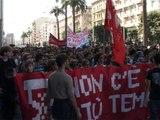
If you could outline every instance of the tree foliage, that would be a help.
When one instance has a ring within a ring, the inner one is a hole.
[[[83,13],[85,11],[87,7],[86,2],[86,0],[65,0],[62,6],[63,9],[66,5],[69,5],[72,9],[73,23],[73,32],[77,32],[75,31],[75,27],[76,15],[75,17],[76,12],[80,11],[80,9]]]
[[[157,11],[152,11],[148,13],[147,18],[147,31],[148,39],[150,44],[154,44],[158,42],[160,38],[160,10],[155,10]],[[140,24],[140,29],[142,33],[143,28],[142,24]],[[141,16],[141,21],[143,21],[143,19]]]
[[[21,36],[23,44],[24,44],[24,39],[28,37],[26,32],[23,32]]]
[[[140,42],[138,30],[136,27],[130,27],[132,28],[128,28],[126,31],[127,35],[127,37],[124,37],[127,39],[125,40],[129,42],[130,41],[137,43]]]
[[[53,12],[56,18],[57,24],[57,28],[58,30],[57,29],[58,39],[60,39],[59,30],[59,20],[58,16],[61,14],[64,14],[64,11],[60,8],[57,6],[55,6],[55,7],[51,9],[50,14],[53,14]]]
[[[109,36],[110,38],[109,32],[106,31],[104,25],[99,25],[101,26],[94,26],[94,36],[96,40],[96,42],[101,43],[110,43]]]

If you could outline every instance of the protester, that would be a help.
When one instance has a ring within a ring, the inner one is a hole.
[[[153,58],[155,65],[156,66],[152,69],[148,71],[147,79],[146,84],[147,82],[146,88],[145,97],[144,104],[146,108],[148,103],[148,105],[150,110],[150,120],[159,120],[160,118],[158,118],[158,114],[160,111],[160,53],[157,53]],[[148,102],[148,96],[150,100],[149,101],[149,105]]]
[[[16,88],[14,78],[16,75],[16,65],[14,61],[11,57],[12,53],[12,48],[8,46],[5,46],[1,48],[0,51],[1,58],[0,59],[0,103],[1,101],[0,106],[1,110],[0,113],[2,116],[2,120],[13,120],[15,112],[16,102]]]
[[[43,65],[44,63],[43,59],[44,57],[42,53],[37,53],[35,57],[35,61],[34,72],[45,72],[45,67]]]
[[[70,76],[65,72],[65,68],[67,64],[67,59],[66,55],[62,54],[60,54],[56,57],[56,61],[58,68],[54,73],[53,72],[49,78],[48,83],[47,95],[48,101],[48,109],[50,109],[50,102],[51,98],[54,98],[54,101],[52,107],[51,106],[52,111],[51,113],[53,118],[59,120],[78,120],[82,118],[82,116],[80,112],[80,110],[77,105],[75,97],[73,91],[73,82],[71,76]]]
[[[26,52],[22,54],[24,55],[20,56],[22,57],[21,62],[18,66],[18,71],[19,73],[23,73],[26,72],[25,67],[25,62],[28,61],[33,61],[32,55],[30,53]]]
[[[47,71],[50,72],[54,72],[56,70],[56,66],[55,59],[50,59],[48,62],[47,67]]]
[[[95,60],[95,65],[96,63],[95,68],[97,66],[101,66],[105,67],[104,62],[104,55],[101,53],[97,53],[94,58]]]
[[[29,60],[25,62],[25,71],[26,73],[30,73],[33,72],[33,62]]]

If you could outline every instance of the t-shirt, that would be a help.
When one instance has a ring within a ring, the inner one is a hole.
[[[14,60],[9,58],[7,61],[3,61],[2,57],[1,59],[0,57],[0,87],[2,87],[5,91],[6,92],[15,92],[15,83],[13,73],[13,69],[16,68],[16,64],[15,64]]]
[[[48,84],[48,90],[47,92],[48,96],[52,97],[50,98],[63,99],[68,99],[73,97],[73,84],[71,76],[70,76],[64,72],[62,71],[56,71],[49,77]]]
[[[42,65],[41,65],[34,67],[34,70],[32,71],[37,72],[45,72],[44,66]]]
[[[147,79],[151,81],[150,96],[148,97],[152,100],[160,100],[160,68],[154,68],[148,71]]]

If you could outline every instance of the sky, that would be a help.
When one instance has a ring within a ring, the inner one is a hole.
[[[23,31],[27,31],[28,27],[31,27],[32,22],[39,17],[54,17],[51,15],[49,15],[49,11],[56,5],[58,4],[54,2],[56,1],[54,0],[3,0],[3,18],[4,28],[5,34],[10,33],[14,33],[16,41],[22,39],[20,38],[22,34]],[[92,0],[86,0],[89,6]]]

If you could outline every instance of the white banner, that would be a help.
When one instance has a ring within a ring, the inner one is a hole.
[[[80,33],[76,33],[76,34],[72,32],[70,28],[68,26],[67,32],[68,36],[67,34],[67,47],[74,48],[75,47],[76,48],[80,48],[84,46],[85,45],[89,45],[89,41],[88,36],[89,35],[88,32],[87,28],[86,28],[82,31]]]

